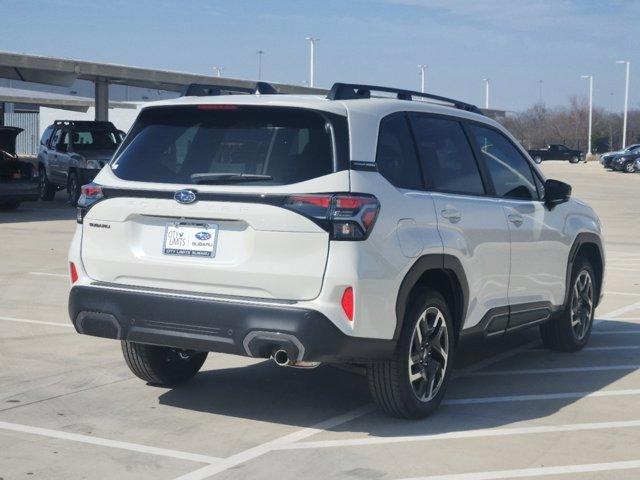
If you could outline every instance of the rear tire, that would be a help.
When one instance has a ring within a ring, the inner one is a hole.
[[[48,179],[45,167],[41,165],[39,168],[40,178],[39,193],[40,191],[40,199],[44,201],[51,201],[55,198],[56,189],[55,185],[51,184]]]
[[[125,360],[131,371],[138,377],[152,385],[169,387],[181,384],[189,380],[198,373],[207,357],[208,352],[198,352],[187,350],[122,341],[122,349]]]
[[[536,164],[541,164],[542,162],[542,158],[539,156],[535,156],[537,157],[533,157],[535,158],[533,159]]]
[[[593,267],[587,259],[581,257],[576,260],[568,287],[570,289],[567,304],[561,314],[556,318],[540,326],[540,331],[543,343],[548,349],[564,352],[574,352],[583,348],[588,342],[593,324],[594,313],[595,309],[596,291],[595,277]]]
[[[452,369],[455,344],[454,325],[450,310],[443,296],[438,291],[428,288],[424,288],[415,293],[404,319],[404,325],[393,357],[390,360],[368,364],[367,371],[369,385],[372,396],[379,408],[389,415],[400,418],[415,419],[426,417],[437,409],[444,396]]]
[[[68,173],[67,188],[66,186],[68,202],[71,206],[76,207],[80,196],[80,184],[77,173],[78,172],[72,171]]]
[[[569,161],[574,164],[579,162],[580,160],[580,158],[576,156],[572,156],[574,157],[571,157]]]

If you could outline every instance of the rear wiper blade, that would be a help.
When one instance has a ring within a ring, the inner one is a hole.
[[[195,173],[190,176],[192,181],[197,184],[212,183],[235,182],[243,182],[260,181],[271,180],[274,178],[269,175],[238,173]]]

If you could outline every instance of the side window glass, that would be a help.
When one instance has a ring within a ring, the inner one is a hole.
[[[53,130],[53,126],[50,126],[46,128],[45,132],[44,132],[40,142],[42,145],[46,145],[50,138]]]
[[[376,161],[379,173],[396,187],[415,190],[423,190],[421,173],[413,141],[405,115],[401,113],[391,115],[382,119],[380,126],[376,157]]]
[[[476,125],[471,125],[470,128],[473,134],[474,139],[486,165],[493,182],[496,192],[499,197],[527,200],[539,199],[530,164],[504,135],[494,130]]]
[[[60,142],[60,137],[62,132],[63,131],[59,129],[57,130],[56,130],[49,145],[49,146],[51,149],[55,149],[56,145]]]
[[[454,120],[443,119],[419,114],[411,114],[411,121],[415,136],[419,155],[426,177],[428,187],[437,191],[474,195],[484,195],[485,190],[475,157],[460,123]]]

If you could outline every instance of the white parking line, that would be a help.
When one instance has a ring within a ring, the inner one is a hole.
[[[29,272],[27,273],[31,275],[48,276],[57,277],[66,279],[70,278],[68,274],[63,274],[44,272]]]
[[[495,370],[491,371],[474,372],[467,376],[496,376],[517,375],[540,374],[570,373],[577,372],[607,371],[628,370],[635,370],[640,369],[640,364],[635,364],[633,365],[613,365],[601,366],[579,367],[544,368],[532,369]]]
[[[640,395],[640,389],[629,389],[625,390],[604,390],[581,392],[548,393],[542,394],[509,395],[503,396],[475,397],[452,399],[443,401],[441,405],[469,405],[516,402],[537,401],[541,401],[561,399],[602,397],[615,396]]]
[[[639,296],[640,298],[640,293],[621,292],[615,291],[605,291],[604,293],[605,297],[607,295],[615,295],[634,296]]]
[[[311,427],[302,429],[249,449],[224,459],[218,464],[210,465],[186,474],[175,479],[176,480],[202,480],[216,474],[238,465],[254,459],[277,449],[282,445],[298,441],[321,432],[328,429],[351,421],[375,410],[373,405],[369,404],[364,406],[321,422]]]
[[[590,423],[584,423],[560,425],[548,425],[527,427],[505,428],[496,428],[465,430],[433,434],[406,436],[377,437],[337,440],[330,440],[310,442],[303,442],[279,446],[278,450],[309,449],[359,446],[398,443],[431,441],[457,439],[477,438],[550,433],[595,430],[629,428],[640,427],[640,419],[631,421],[625,421]]]
[[[33,324],[46,325],[67,328],[73,328],[73,325],[69,323],[55,322],[51,322],[35,320],[7,317],[0,316],[0,321],[5,321],[21,323]]]
[[[620,470],[636,469],[640,468],[640,460],[634,461],[627,461],[603,463],[532,468],[512,470],[506,470],[486,472],[478,472],[458,474],[431,475],[427,476],[408,478],[402,480],[493,480],[517,478],[583,473]]]
[[[627,345],[619,346],[606,346],[586,347],[579,351],[581,352],[594,351],[614,351],[631,350],[635,350],[640,349],[640,345]],[[544,348],[534,348],[536,349],[531,349],[531,351],[548,351]]]
[[[5,422],[0,422],[0,430],[8,430],[17,432],[37,435],[71,441],[107,447],[172,458],[202,463],[214,464],[222,460],[216,457],[154,447],[138,444],[113,440],[61,431]]]
[[[628,330],[617,330],[605,331],[592,331],[591,335],[627,335],[640,334],[640,330],[636,330],[630,329]]]
[[[618,317],[625,314],[626,313],[634,311],[640,309],[640,302],[637,302],[620,308],[608,313],[608,314],[603,316],[603,317],[608,319]]]

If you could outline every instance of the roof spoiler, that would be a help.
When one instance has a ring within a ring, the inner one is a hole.
[[[260,82],[256,82],[255,87],[242,87],[230,85],[193,84],[185,85],[182,90],[181,96],[214,96],[236,94],[279,94],[279,91],[270,83],[258,81]]]

